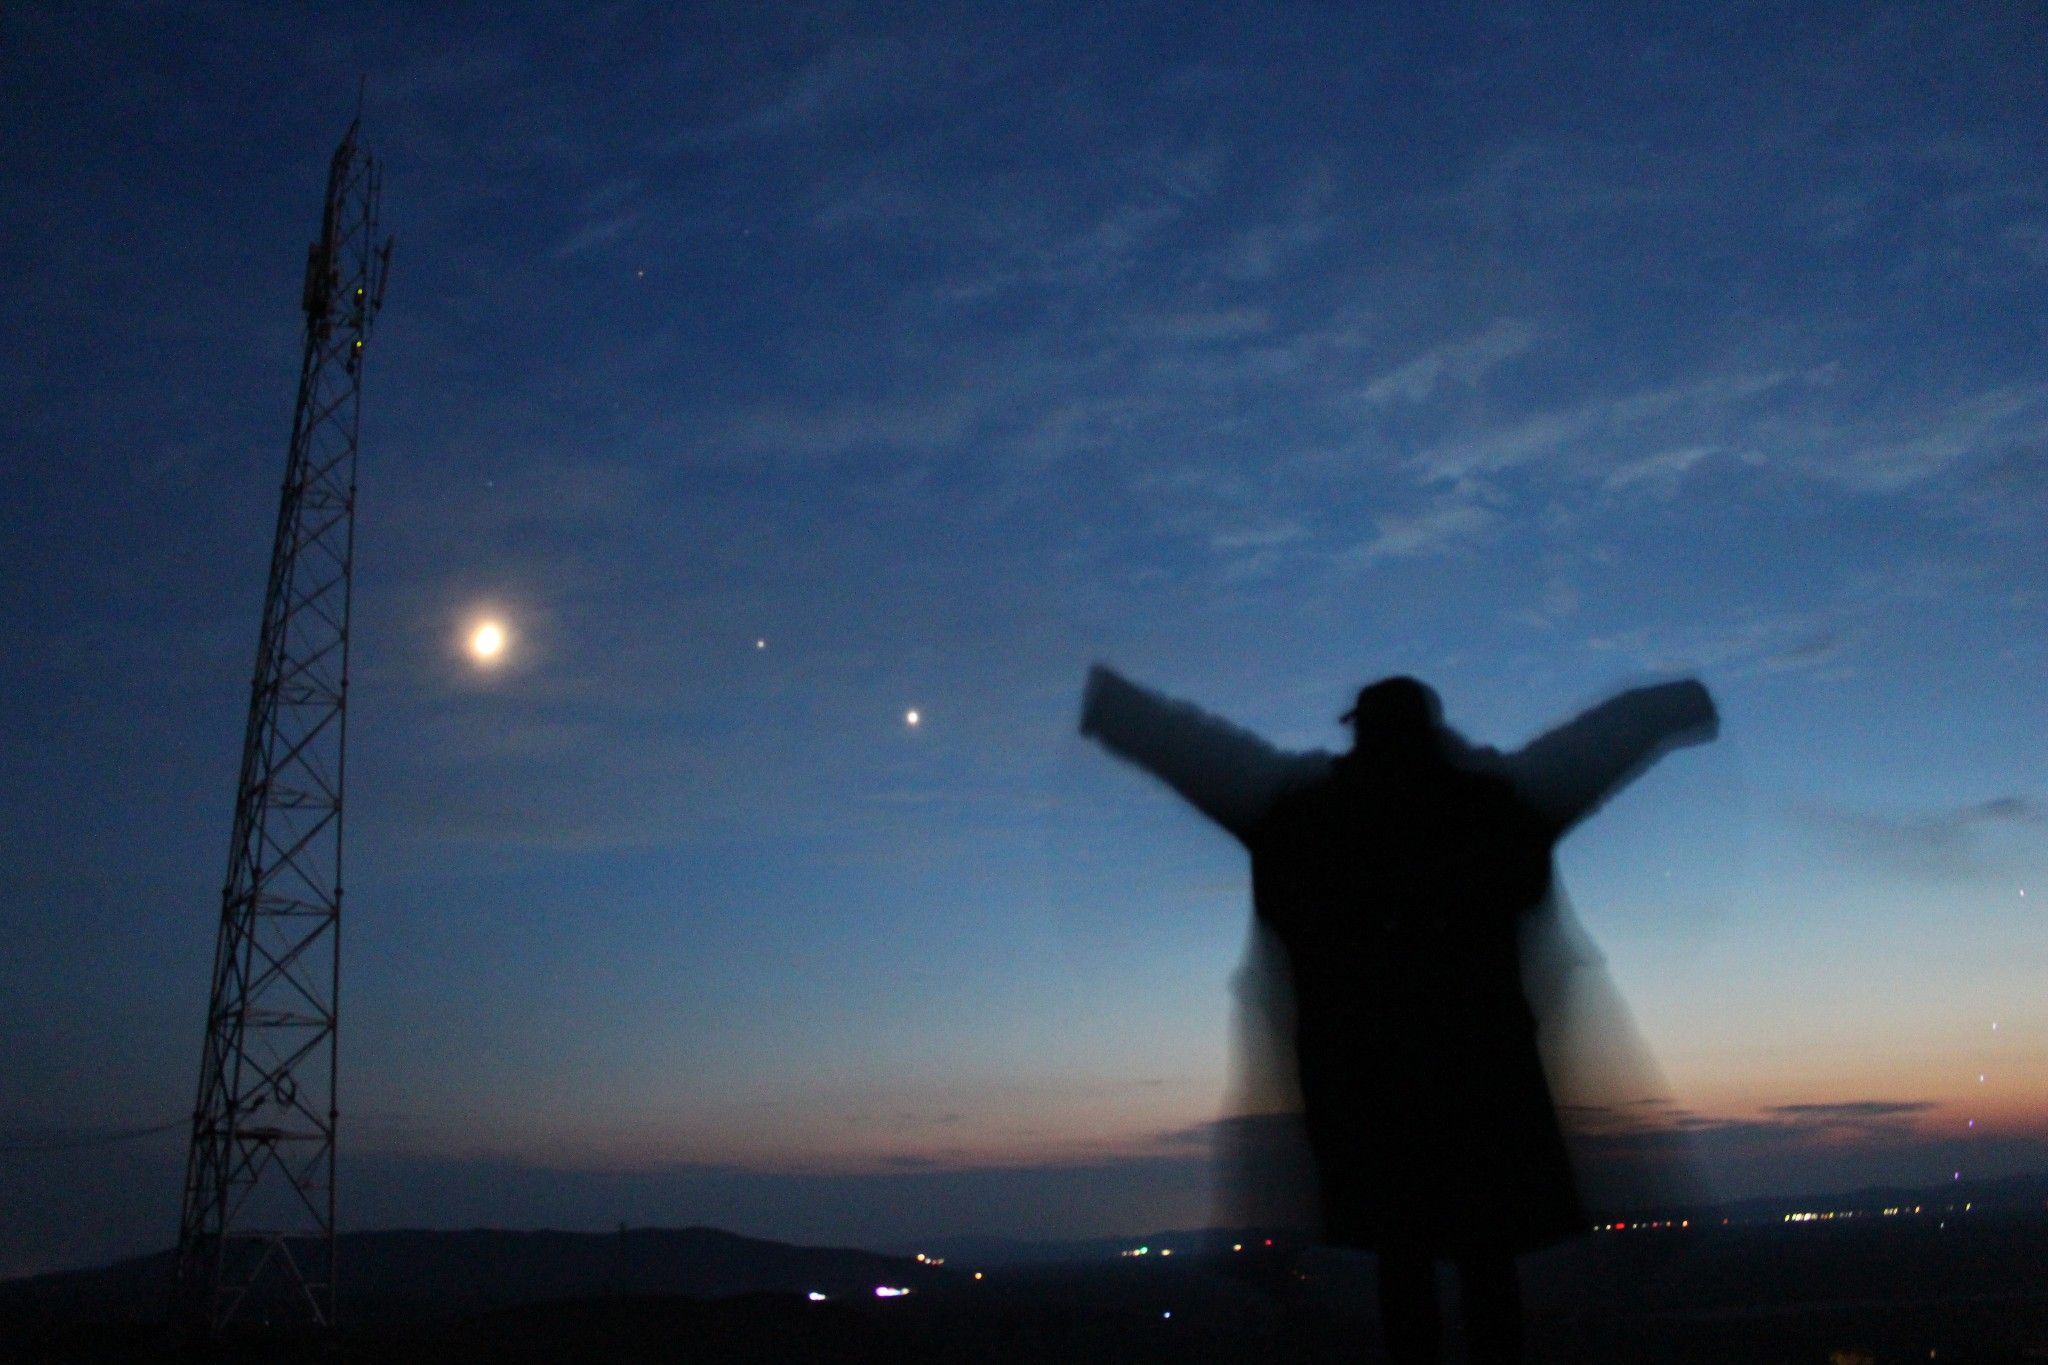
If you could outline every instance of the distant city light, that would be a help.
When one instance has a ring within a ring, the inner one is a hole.
[[[1639,1220],[1633,1223],[1622,1221],[1594,1225],[1593,1231],[1599,1232],[1690,1229],[1690,1219],[1674,1220],[1665,1220]]]
[[[977,1282],[984,1278],[983,1272],[976,1271],[978,1272],[974,1272],[973,1277]]]
[[[908,1287],[877,1286],[874,1291],[875,1296],[881,1298],[889,1298],[907,1296],[911,1291]]]
[[[1162,1319],[1171,1319],[1173,1315],[1171,1310],[1167,1310],[1162,1313]]]
[[[828,1296],[822,1292],[814,1291],[810,1291],[807,1296],[808,1300],[814,1302],[825,1302]]]

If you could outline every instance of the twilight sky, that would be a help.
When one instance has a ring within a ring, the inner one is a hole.
[[[2048,37],[2027,7],[1517,6],[1431,20],[1345,5],[656,5],[275,7],[11,5],[0,19],[0,249],[10,266],[0,370],[0,1275],[163,1246],[175,1238],[182,1136],[51,1153],[30,1147],[177,1120],[191,1106],[247,683],[297,362],[303,253],[361,71],[397,259],[367,369],[356,588],[342,1077],[343,1225],[714,1223],[761,1235],[878,1245],[957,1230],[1061,1237],[1202,1221],[1249,895],[1237,846],[1073,734],[1083,670],[1097,658],[1296,747],[1336,746],[1351,690],[1391,671],[1427,677],[1469,737],[1509,746],[1624,684],[1697,671],[1722,703],[1723,741],[1673,756],[1564,845],[1561,869],[1725,1195],[2048,1167],[2048,767],[2041,742],[2048,647]],[[511,631],[505,664],[478,670],[460,640],[486,614]]]

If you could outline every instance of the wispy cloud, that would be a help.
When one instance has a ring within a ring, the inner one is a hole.
[[[1456,483],[1541,462],[1549,473],[1605,481],[1616,471],[1638,464],[1643,457],[1635,453],[1646,444],[1670,448],[1730,443],[1741,416],[1761,397],[1799,381],[1817,382],[1817,373],[1778,369],[1713,374],[1531,414],[1489,430],[1434,444],[1414,457],[1409,465],[1424,481]],[[1620,486],[1642,481],[1624,477]]]
[[[905,96],[950,71],[961,51],[943,35],[934,34],[917,39],[889,36],[842,39],[795,71],[776,91],[733,120],[697,135],[707,142],[731,142],[824,127],[862,109]]]
[[[1617,465],[1609,471],[1603,482],[1606,489],[1617,492],[1639,486],[1667,498],[1673,496],[1686,473],[1717,451],[1715,446],[1695,445],[1662,451]]]
[[[1847,855],[1876,864],[1885,871],[1925,881],[1962,881],[1988,873],[1984,846],[1986,838],[2002,830],[2037,829],[2048,824],[2048,814],[2037,799],[2009,793],[1965,806],[1930,812],[1887,813],[1829,808],[1805,810],[1805,819]]]
[[[1833,450],[1800,457],[1796,462],[1806,471],[1862,492],[1894,492],[1925,482],[1966,461],[1992,457],[2023,447],[2038,453],[2048,445],[2048,383],[1998,386],[1947,403],[1926,414],[1901,414],[1893,420],[1909,434],[1884,436],[1858,431]]]
[[[1302,177],[1293,190],[1283,196],[1279,211],[1262,221],[1247,223],[1207,257],[1211,268],[1224,278],[1247,284],[1277,278],[1333,234],[1333,179],[1325,168],[1317,168]]]
[[[630,211],[607,216],[590,223],[579,229],[554,252],[556,258],[568,258],[584,254],[618,240],[629,232],[639,221],[639,213]]]
[[[1223,308],[1181,309],[1136,317],[1127,324],[1126,331],[1133,340],[1144,342],[1163,342],[1171,345],[1231,341],[1268,332],[1274,326],[1270,310],[1261,307],[1232,306]]]
[[[1866,1101],[1787,1104],[1767,1107],[1763,1112],[1780,1118],[1794,1126],[1804,1128],[1891,1126],[1901,1120],[1930,1112],[1937,1107],[1928,1101]]]
[[[1544,577],[1539,597],[1534,605],[1511,613],[1511,618],[1538,629],[1551,629],[1581,610],[1582,596],[1576,583],[1563,571],[1553,570]]]
[[[1417,481],[1472,489],[1514,471],[1531,471],[1551,488],[1578,485],[1613,498],[1645,494],[1669,500],[1693,472],[1720,456],[1866,494],[1893,494],[1922,487],[1963,466],[1975,466],[1985,478],[2014,482],[2013,463],[2048,447],[2048,384],[2001,385],[1933,405],[1861,400],[1839,364],[1715,374],[1534,412],[1431,444],[1407,461]],[[1452,348],[1438,348],[1373,380],[1363,392],[1374,403],[1423,399],[1455,381],[1472,382],[1490,366],[1527,348],[1525,333],[1499,327]]]
[[[1220,551],[1265,550],[1298,542],[1307,538],[1309,533],[1300,522],[1293,520],[1270,520],[1258,524],[1217,531],[1210,538],[1212,547]]]
[[[1090,289],[1129,274],[1192,210],[1215,195],[1231,156],[1228,146],[1213,142],[1169,142],[1152,139],[1102,153],[1102,177],[1115,191],[1101,201],[1074,195],[1050,199],[1036,179],[1024,183],[1011,176],[997,177],[964,201],[956,189],[930,198],[942,207],[950,240],[962,248],[963,266],[950,275],[946,292],[954,303],[977,303],[1010,290]]]
[[[1594,652],[1620,654],[1653,673],[1711,671],[1722,677],[1784,674],[1841,666],[1859,636],[1855,626],[1824,614],[1772,613],[1744,620],[1740,618],[1702,629],[1656,636],[1644,628],[1587,638],[1586,647]]]
[[[1763,1107],[1749,1114],[1712,1114],[1662,1102],[1633,1106],[1570,1106],[1563,1112],[1568,1130],[1603,1153],[1645,1152],[1678,1140],[1704,1141],[1730,1151],[1746,1149],[1749,1156],[1822,1142],[1855,1141],[1889,1143],[1922,1137],[1920,1121],[1940,1108],[1929,1100],[1871,1100],[1795,1103]]]
[[[1476,502],[1450,496],[1412,513],[1386,514],[1374,517],[1375,533],[1350,552],[1349,561],[1363,568],[1386,560],[1446,554],[1469,544],[1493,525],[1496,513]]]
[[[1498,364],[1528,351],[1537,334],[1531,324],[1518,319],[1498,319],[1477,334],[1433,347],[1367,382],[1359,396],[1368,404],[1378,406],[1400,401],[1419,402],[1432,396],[1440,386],[1454,384],[1473,385]]]
[[[817,459],[859,453],[924,452],[950,446],[962,437],[981,408],[974,395],[964,392],[933,391],[886,398],[858,398],[765,404],[734,414],[727,419],[718,445],[731,453]]]

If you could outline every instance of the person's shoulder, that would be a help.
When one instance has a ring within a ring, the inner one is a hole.
[[[1454,764],[1459,784],[1473,800],[1502,818],[1534,818],[1527,797],[1517,782],[1511,766],[1499,751],[1490,747],[1467,749],[1464,759]]]
[[[1345,764],[1340,756],[1319,749],[1307,751],[1283,753],[1275,769],[1267,809],[1268,814],[1323,799],[1343,782]]]
[[[1452,766],[1469,773],[1505,777],[1509,775],[1510,764],[1507,756],[1494,746],[1473,744],[1454,731],[1446,729],[1443,736],[1443,751]]]
[[[1339,756],[1323,748],[1303,751],[1291,751],[1283,753],[1283,760],[1287,768],[1286,778],[1291,781],[1311,782],[1328,777],[1336,768]]]

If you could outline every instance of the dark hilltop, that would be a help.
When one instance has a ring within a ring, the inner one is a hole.
[[[1353,1361],[1376,1340],[1367,1259],[1345,1253],[1268,1251],[1254,1234],[1200,1231],[1056,1244],[954,1238],[915,1255],[794,1246],[698,1227],[611,1232],[377,1231],[342,1238],[344,1330],[325,1346],[249,1334],[196,1353],[167,1340],[159,1321],[170,1265],[168,1254],[0,1284],[0,1360],[62,1362],[163,1361],[728,1362],[1210,1362]],[[1685,1225],[1605,1229],[1529,1263],[1530,1359],[1541,1362],[1808,1362],[1849,1365],[1913,1361],[2048,1361],[2048,1175],[1922,1190],[1872,1189],[1849,1196],[1758,1201],[1702,1213]]]

